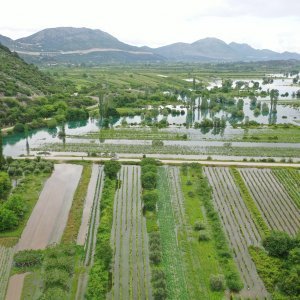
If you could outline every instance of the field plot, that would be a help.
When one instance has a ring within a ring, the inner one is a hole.
[[[104,170],[103,166],[101,166],[94,164],[92,168],[92,172],[85,201],[84,206],[82,217],[81,225],[79,231],[77,239],[77,244],[82,246],[85,244],[88,233],[89,228],[89,224],[93,221],[93,214],[92,216],[93,209],[95,202],[95,200],[99,200],[99,193],[98,186],[102,191],[102,187],[104,176]]]
[[[84,246],[86,255],[84,260],[83,265],[86,269],[86,272],[82,272],[79,276],[76,297],[75,299],[84,299],[84,296],[86,289],[88,281],[88,273],[94,262],[94,257],[96,245],[97,235],[97,230],[99,225],[100,213],[100,204],[104,181],[104,168],[105,167],[93,164],[92,173],[88,188],[87,194],[84,207],[81,226],[79,232],[77,240],[77,244]]]
[[[150,283],[151,277],[149,260],[148,239],[146,227],[146,219],[143,217],[141,195],[141,170],[139,166],[122,166],[119,176],[121,182],[121,186],[116,193],[114,204],[114,210],[111,242],[113,251],[113,262],[112,291],[108,298],[115,299],[152,299],[151,285]]]
[[[289,169],[275,169],[271,171],[275,174],[277,178],[285,188],[285,189],[293,200],[299,210],[300,208],[300,175],[299,170]]]
[[[184,210],[182,204],[182,199],[178,201],[175,197],[173,201],[177,201],[176,206],[176,216],[173,210],[172,205],[172,198],[168,178],[168,171],[167,167],[160,167],[159,171],[158,188],[159,192],[158,211],[158,218],[159,222],[162,246],[163,257],[162,259],[167,281],[168,299],[189,299],[189,297],[182,256],[178,243],[177,230],[175,220],[175,218],[178,218],[178,222],[184,222],[183,218]],[[174,190],[173,195],[176,193]]]
[[[236,186],[228,168],[218,167],[206,167],[204,170],[209,182],[213,189],[213,196],[214,204],[219,214],[235,256],[235,260],[244,282],[244,289],[240,292],[243,297],[264,299],[268,294],[261,279],[258,275],[255,265],[250,256],[248,249],[250,245],[258,246],[260,242],[261,238],[248,210]]]
[[[211,243],[207,241],[203,242],[198,242],[199,232],[195,231],[193,227],[194,223],[191,223],[190,217],[187,213],[186,209],[186,205],[191,205],[192,200],[194,205],[194,211],[198,211],[197,217],[199,218],[201,211],[199,199],[195,199],[185,198],[182,189],[182,184],[180,176],[180,168],[167,166],[166,169],[166,173],[168,181],[168,185],[171,198],[171,202],[176,226],[177,239],[184,263],[184,269],[189,296],[189,299],[198,299],[199,295],[206,299],[223,299],[223,293],[213,292],[210,287],[210,275],[221,273],[220,266],[216,263],[214,250]]]
[[[262,169],[248,168],[239,170],[252,196],[270,228],[274,230],[284,231],[291,235],[295,235],[298,231],[300,227],[300,212],[282,185],[273,174],[271,169]]]
[[[0,299],[4,299],[5,297],[5,293],[9,277],[11,267],[13,258],[13,254],[14,252],[13,248],[8,248],[0,246]]]
[[[82,166],[69,164],[57,164],[53,173],[46,183],[35,207],[16,247],[16,251],[31,249],[44,249],[50,244],[60,241],[62,235],[68,218],[68,214],[72,203],[74,193],[79,182],[82,170]]]

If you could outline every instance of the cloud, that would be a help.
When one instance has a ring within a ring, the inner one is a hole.
[[[234,41],[247,43],[258,48],[268,48],[278,51],[300,51],[299,29],[300,25],[300,0],[274,0],[270,1],[248,0],[187,0],[183,1],[165,0],[87,0],[83,1],[59,0],[44,1],[34,0],[19,1],[18,6],[14,1],[5,1],[1,3],[0,34],[16,38],[28,35],[45,28],[62,26],[85,27],[103,30],[113,35],[122,41],[137,45],[146,45],[156,47],[180,41],[191,42],[209,36],[214,36],[229,42]]]

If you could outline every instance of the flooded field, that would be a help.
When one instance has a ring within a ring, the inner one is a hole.
[[[51,177],[47,181],[36,205],[16,247],[16,251],[32,249],[44,249],[50,244],[59,242],[63,233],[65,227],[75,191],[80,179],[82,170],[82,166],[69,164],[57,164]]]

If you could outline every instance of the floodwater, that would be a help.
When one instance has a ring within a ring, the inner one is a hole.
[[[300,125],[300,109],[291,105],[276,104],[276,112],[271,112],[271,107],[270,96],[264,98],[258,97],[256,102],[266,103],[270,111],[257,113],[251,105],[251,100],[247,97],[243,98],[244,102],[243,108],[244,116],[240,117],[233,117],[230,111],[236,106],[223,106],[219,112],[214,112],[208,109],[204,110],[200,109],[202,99],[198,98],[195,101],[195,109],[189,109],[186,100],[182,100],[182,105],[173,106],[171,105],[165,106],[170,109],[175,110],[180,114],[170,114],[166,116],[160,113],[156,117],[152,117],[152,122],[158,122],[165,119],[169,123],[169,127],[162,130],[180,134],[187,134],[192,141],[222,139],[229,139],[237,135],[243,134],[243,129],[233,129],[232,124],[244,122],[246,119],[255,121],[261,124],[281,124],[290,123],[296,125]],[[98,120],[90,119],[84,121],[72,122],[66,123],[65,130],[67,137],[63,140],[58,137],[59,127],[52,129],[43,128],[31,131],[26,139],[25,134],[14,134],[4,137],[3,142],[3,152],[5,156],[18,156],[22,154],[30,154],[30,148],[38,148],[44,144],[66,142],[66,143],[87,142],[87,140],[74,139],[71,135],[83,135],[92,132],[97,132],[101,127]],[[250,86],[254,84],[250,81],[258,81],[264,91],[274,89],[278,89],[280,94],[289,93],[289,97],[285,98],[280,96],[279,99],[283,99],[288,102],[292,93],[300,89],[300,86],[292,85],[293,77],[278,78],[284,74],[273,74],[274,81],[272,84],[262,85],[262,79],[242,79],[241,81],[248,82]],[[210,129],[204,128],[196,130],[192,128],[196,121],[199,123],[204,119],[211,119],[215,117],[222,118],[226,121],[226,128],[218,129]],[[115,127],[119,127],[124,122],[133,127],[139,127],[145,117],[143,114],[111,120],[110,126]],[[221,80],[216,80],[210,83],[209,89],[215,86],[221,87],[222,83]],[[234,85],[239,79],[234,79]],[[106,139],[105,143],[111,142]],[[266,146],[271,146],[268,142]],[[192,80],[189,78],[184,80]]]

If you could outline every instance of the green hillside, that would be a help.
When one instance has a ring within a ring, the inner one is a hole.
[[[38,70],[37,66],[30,65],[23,61],[16,53],[12,53],[9,49],[4,46],[0,44],[0,95],[5,96],[14,96],[22,94],[28,96],[40,94],[45,94],[55,90],[54,84],[54,80],[45,74]]]

